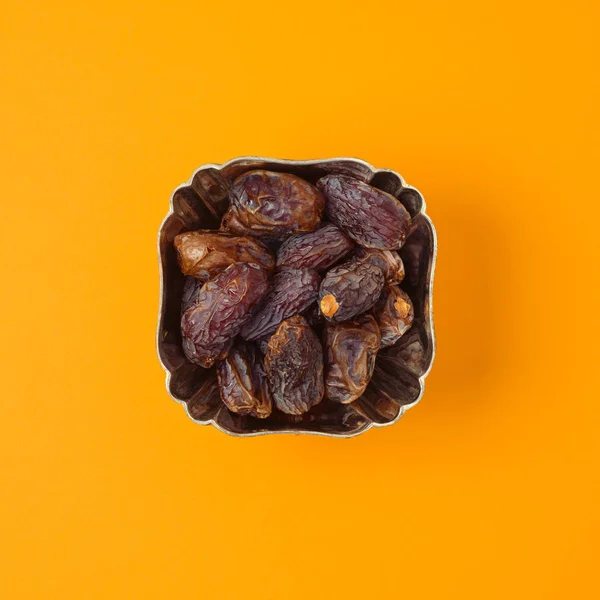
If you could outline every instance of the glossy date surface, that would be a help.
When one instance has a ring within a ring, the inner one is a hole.
[[[383,273],[379,267],[368,263],[352,260],[329,271],[322,280],[319,293],[319,307],[326,319],[341,322],[367,311],[375,304],[378,299],[385,282]]]
[[[309,307],[317,299],[319,291],[320,277],[316,272],[308,269],[286,269],[275,274],[271,281],[271,288],[264,300],[254,313],[248,323],[241,329],[241,336],[247,340],[256,340],[265,338],[274,333],[281,322],[286,319],[300,313]]]
[[[257,239],[249,236],[239,236],[208,230],[202,230],[182,233],[175,237],[174,244],[178,254],[178,261],[182,272],[186,275],[192,276],[205,281],[217,275],[229,266],[237,262],[245,262],[256,263],[270,272],[274,270],[275,260],[271,252]]]
[[[411,221],[410,215],[404,206],[393,196],[352,177],[344,175],[333,174],[325,176],[318,180],[317,187],[326,197],[326,213],[330,221],[337,225],[350,237],[359,244],[368,248],[397,249],[402,246],[409,232]]]
[[[219,362],[217,370],[221,398],[228,409],[243,416],[247,415],[259,418],[266,418],[272,413],[272,400],[264,366],[264,358],[258,348],[249,343],[242,342],[235,345],[230,351],[227,357]]]
[[[332,224],[327,224],[316,231],[291,237],[282,244],[277,253],[277,268],[307,268],[322,272],[326,270],[347,255],[354,246],[352,242],[339,228]]]
[[[282,322],[269,340],[265,361],[266,369],[274,402],[277,408],[284,413],[295,415],[303,414],[322,400],[324,393],[323,370],[323,353],[321,345],[316,335],[302,316],[295,316]]]
[[[386,282],[391,284],[400,283],[404,278],[405,274],[405,270],[403,262],[397,251],[391,250],[367,249],[365,248],[357,247],[354,256],[358,260],[372,264],[379,267],[383,272]]]
[[[387,347],[394,344],[406,333],[413,323],[414,317],[414,310],[412,302],[408,294],[397,286],[388,286],[384,291],[376,305],[373,311],[381,332],[381,347]]]
[[[184,312],[181,321],[184,353],[189,360],[206,368],[210,367],[219,358],[225,357],[235,337],[250,318],[255,307],[268,291],[267,273],[264,269],[253,263],[235,263],[213,279],[204,284],[198,293],[192,306]]]
[[[294,234],[313,231],[317,228],[321,220],[325,202],[322,194],[315,186],[295,175],[261,170],[245,172],[235,180],[229,192],[231,205],[222,222],[222,227],[232,232],[271,237],[277,239],[284,239]]]
[[[371,379],[375,365],[376,356],[380,346],[381,337],[377,323],[372,315],[363,315],[353,320],[342,323],[327,323],[324,332],[325,378],[325,394],[330,400],[341,403],[349,403],[359,398],[364,392]]]

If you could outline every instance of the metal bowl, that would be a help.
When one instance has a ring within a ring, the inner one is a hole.
[[[182,405],[191,419],[202,425],[211,424],[222,431],[235,436],[249,436],[273,433],[307,433],[337,437],[351,437],[372,428],[393,424],[420,400],[424,390],[424,380],[430,369],[434,357],[435,347],[431,298],[437,243],[433,224],[425,212],[425,203],[419,191],[405,183],[402,177],[392,170],[375,168],[363,160],[348,158],[294,161],[255,157],[241,157],[220,165],[208,164],[199,168],[188,182],[175,189],[171,198],[170,209],[159,229],[158,242],[160,269],[160,299],[157,346],[160,361],[167,373],[166,384],[169,394]],[[221,217],[229,205],[228,190],[233,180],[242,173],[253,169],[263,169],[293,173],[313,183],[326,173],[344,173],[362,180],[399,198],[413,218],[412,231],[400,252],[407,273],[401,287],[411,296],[415,311],[414,325],[395,345],[379,353],[373,378],[364,395],[350,405],[342,405],[324,400],[307,414],[299,416],[286,415],[276,410],[267,420],[240,416],[229,411],[219,399],[215,369],[204,369],[187,361],[181,347],[180,314],[184,278],[179,269],[173,242],[175,236],[183,231],[198,229],[218,229]]]

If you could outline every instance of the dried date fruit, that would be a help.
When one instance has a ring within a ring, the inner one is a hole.
[[[238,220],[234,209],[230,207],[222,218],[219,231],[222,233],[227,233],[247,237],[254,237],[256,240],[256,232],[245,226]],[[261,235],[260,240],[272,253],[276,254],[282,242],[282,240],[266,235]]]
[[[372,315],[362,315],[353,320],[342,323],[327,323],[325,327],[324,339],[325,373],[324,381],[326,397],[333,401],[346,404],[354,401],[363,394],[373,374],[377,352],[380,346],[381,337],[377,323]]]
[[[311,184],[295,175],[259,170],[254,170],[241,175],[234,181],[229,193],[231,204],[230,209],[224,217],[222,228],[234,232],[239,232],[241,227],[244,233],[250,233],[256,236],[266,236],[282,240],[294,234],[313,231],[319,225],[324,207],[324,196]]]
[[[322,313],[327,319],[339,322],[345,321],[370,309],[378,299],[384,284],[384,277],[380,268],[372,264],[351,260],[329,271],[323,279],[319,293],[319,306]]]
[[[187,276],[184,280],[184,286],[183,290],[181,312],[182,314],[191,308],[195,307],[197,305],[199,293],[203,285],[203,282],[191,276]]]
[[[217,370],[221,398],[229,410],[243,416],[250,416],[258,418],[266,418],[272,413],[272,400],[266,375],[263,357],[257,348],[250,344],[242,342],[234,346],[226,358],[220,361]]]
[[[206,368],[210,367],[217,359],[225,357],[235,337],[251,317],[253,310],[268,290],[267,273],[262,267],[252,263],[236,263],[203,285],[197,296],[195,304],[184,312],[181,321],[184,353],[189,360]]]
[[[370,248],[396,249],[402,246],[409,232],[411,221],[410,215],[404,206],[393,196],[352,177],[336,174],[329,174],[318,180],[317,187],[326,196],[326,212],[329,219],[360,245]]]
[[[272,285],[271,289],[260,306],[254,313],[251,319],[240,332],[243,338],[249,340],[255,340],[272,335],[282,321],[305,310],[308,306],[316,300],[319,292],[320,276],[314,271],[306,269],[285,269],[275,274],[272,280]]]
[[[355,257],[362,262],[368,262],[377,266],[382,270],[387,283],[393,284],[401,282],[405,275],[405,269],[402,259],[396,251],[390,250],[368,249],[360,247],[356,249]]]
[[[303,317],[298,315],[282,322],[275,333],[269,340],[265,361],[266,370],[274,402],[277,408],[285,413],[296,415],[303,414],[322,400],[324,394],[323,371],[323,353],[321,345],[317,337]]]
[[[382,338],[381,343],[382,348],[392,345],[398,341],[411,326],[414,319],[414,310],[412,302],[407,294],[397,286],[388,286],[384,291],[374,308],[373,313],[376,319],[380,329]]]
[[[180,268],[183,273],[205,281],[215,276],[235,262],[243,262],[256,263],[271,272],[274,268],[274,258],[270,251],[259,241],[254,238],[246,236],[239,236],[207,230],[181,233],[175,237],[174,244],[177,251]]]
[[[277,268],[309,268],[321,272],[326,270],[345,256],[354,246],[348,237],[334,225],[328,224],[316,231],[288,238],[281,246],[277,254]]]
[[[249,228],[243,225],[237,217],[237,212],[231,205],[222,218],[220,226],[220,231],[222,232],[245,236],[258,235]]]

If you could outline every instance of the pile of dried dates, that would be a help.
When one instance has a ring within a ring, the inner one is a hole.
[[[219,229],[182,232],[174,241],[181,270],[186,276],[182,307],[181,327],[184,353],[191,362],[206,368],[216,365],[221,398],[229,410],[240,415],[266,419],[275,409],[293,416],[305,413],[326,398],[331,402],[349,404],[362,396],[373,374],[378,351],[397,342],[411,326],[414,316],[412,301],[400,287],[405,269],[397,250],[403,245],[411,226],[411,216],[398,199],[351,176],[331,173],[317,180],[316,186],[292,174],[255,170],[244,173],[235,180],[229,192],[230,204]]]

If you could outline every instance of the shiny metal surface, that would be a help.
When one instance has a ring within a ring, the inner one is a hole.
[[[159,358],[166,372],[166,386],[171,397],[184,406],[189,418],[200,424],[210,424],[231,435],[250,436],[274,433],[307,433],[336,437],[352,437],[370,429],[393,424],[410,408],[416,405],[423,395],[425,379],[431,367],[435,352],[432,304],[432,291],[437,245],[435,230],[425,211],[425,202],[418,190],[406,184],[398,173],[387,169],[377,169],[361,159],[345,158],[300,161],[272,159],[261,157],[240,157],[222,164],[208,164],[200,167],[188,181],[175,189],[171,198],[170,209],[159,229],[158,242],[160,273],[160,299],[157,344]],[[184,280],[177,263],[173,240],[179,232],[196,229],[216,229],[227,206],[229,185],[239,174],[252,169],[264,169],[294,173],[312,182],[327,173],[336,172],[354,176],[402,199],[413,218],[412,232],[400,252],[406,267],[406,276],[402,286],[410,296],[415,307],[415,321],[410,331],[394,346],[385,350],[377,359],[388,373],[392,373],[396,387],[393,401],[384,395],[362,399],[350,405],[334,405],[325,401],[315,408],[317,412],[297,417],[279,414],[262,420],[238,416],[228,411],[220,401],[211,380],[215,376],[214,369],[207,370],[189,363],[181,350],[180,307]]]

